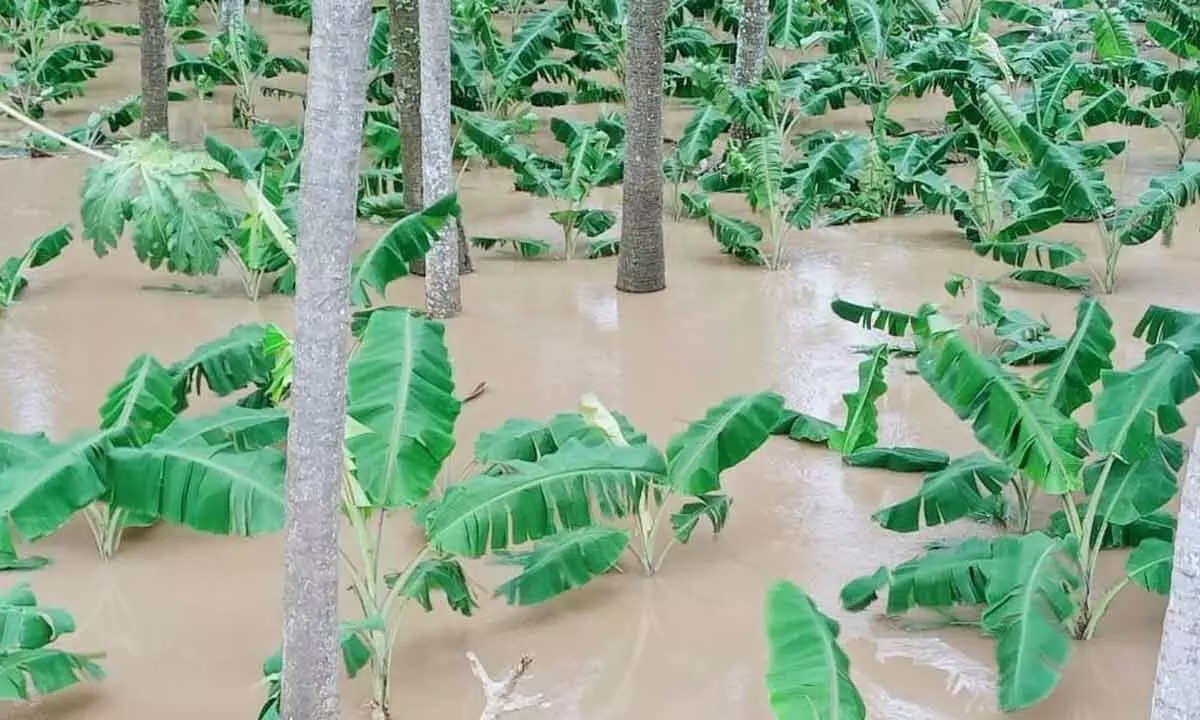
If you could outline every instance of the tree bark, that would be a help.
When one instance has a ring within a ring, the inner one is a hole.
[[[405,207],[411,212],[423,207],[423,182],[421,173],[422,151],[420,69],[419,9],[418,0],[389,0],[388,6],[393,65],[393,88],[396,112],[402,141],[402,173],[404,181]],[[456,222],[459,246],[459,274],[466,274],[473,271],[465,230],[460,217]],[[420,258],[410,263],[410,273],[425,276],[425,258]]]
[[[628,54],[625,92],[626,102],[626,157],[622,196],[622,215],[616,286],[619,291],[638,293],[661,291],[666,287],[663,224],[662,118],[664,35],[666,4],[664,0],[635,0],[630,4],[628,19]]]
[[[244,22],[244,0],[220,0],[219,6],[218,23],[218,32],[224,32],[229,29],[234,22]]]
[[[1170,594],[1163,627],[1150,720],[1193,720],[1200,717],[1200,642],[1200,431],[1198,431],[1190,455],[1182,490],[1174,546],[1174,555]]]
[[[450,116],[450,0],[419,0],[420,68],[421,160],[422,197],[426,204],[440,199],[453,189],[453,176]],[[446,224],[426,257],[425,297],[427,311],[432,318],[447,318],[460,314],[462,307],[459,273],[459,247],[457,225]]]
[[[746,87],[756,84],[761,78],[765,61],[770,15],[768,0],[744,0],[742,17],[739,22],[736,40],[736,51],[733,81],[735,87]],[[735,139],[744,140],[748,138],[748,133],[743,126],[735,126],[732,130],[732,134]]]
[[[283,720],[337,720],[341,655],[338,634],[338,540],[340,488],[343,473],[349,304],[349,278],[356,223],[356,196],[365,102],[365,71],[371,0],[314,0],[302,168],[299,223],[293,406],[287,451],[287,515],[284,551],[285,562],[282,709]]]
[[[166,35],[163,0],[139,0],[139,22],[141,30],[140,45],[140,56],[142,115],[140,134],[144,137],[156,134],[165,139],[169,137],[168,104],[168,82],[166,52]]]
[[[412,213],[423,206],[422,199],[423,183],[421,171],[422,138],[421,134],[419,5],[417,0],[388,0],[389,36],[393,66],[393,90],[396,114],[402,142],[402,171],[405,208]],[[419,275],[425,275],[425,259],[420,258],[410,262],[410,272]]]

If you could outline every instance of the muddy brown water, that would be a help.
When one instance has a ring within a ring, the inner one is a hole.
[[[541,607],[518,610],[484,598],[476,618],[409,610],[397,647],[392,680],[396,717],[476,718],[482,698],[463,655],[473,649],[495,675],[528,651],[537,659],[525,690],[545,693],[547,706],[520,717],[599,720],[626,718],[768,718],[762,607],[767,585],[782,577],[802,585],[840,622],[854,677],[877,718],[907,720],[995,719],[993,645],[970,628],[909,633],[871,613],[841,612],[836,595],[844,581],[915,554],[924,541],[986,531],[966,524],[900,537],[872,524],[871,511],[911,494],[920,477],[844,467],[833,454],[774,438],[725,480],[736,502],[720,541],[703,536],[675,550],[657,577],[615,573]],[[489,390],[463,412],[452,474],[464,469],[476,434],[514,416],[539,418],[574,407],[581,393],[594,392],[660,442],[726,395],[772,387],[792,406],[828,418],[842,417],[841,394],[854,389],[858,360],[849,346],[870,342],[871,335],[834,317],[827,308],[835,296],[905,308],[942,297],[941,284],[950,271],[995,276],[999,267],[970,254],[947,217],[913,217],[791,234],[788,269],[772,273],[738,265],[720,253],[705,228],[696,222],[667,223],[669,291],[647,296],[618,295],[613,288],[615,261],[522,261],[505,254],[477,254],[477,273],[463,279],[465,313],[447,325],[459,388],[487,380]],[[100,562],[81,518],[33,548],[55,562],[27,578],[45,603],[70,609],[80,625],[66,647],[107,652],[108,679],[0,713],[13,719],[250,718],[260,704],[259,665],[277,646],[280,630],[281,536],[247,540],[205,536],[170,526],[129,535],[113,563]],[[290,300],[276,296],[249,303],[232,272],[215,279],[184,281],[139,267],[126,246],[101,261],[79,242],[61,260],[33,274],[26,296],[0,319],[0,428],[62,436],[94,425],[103,394],[139,352],[172,361],[238,323],[273,321],[292,328]],[[1129,720],[1147,715],[1164,601],[1132,589],[1118,599],[1094,641],[1076,644],[1066,677],[1051,699],[1019,717],[1034,720]],[[1125,252],[1118,293],[1107,300],[1119,332],[1118,367],[1137,361],[1142,349],[1128,334],[1148,302],[1198,309],[1200,214],[1183,213],[1173,249],[1152,244]],[[76,217],[84,159],[61,158],[0,163],[0,190],[6,227],[0,238],[0,257],[19,252],[31,237]],[[880,404],[881,442],[938,447],[956,455],[976,448],[968,430],[898,361],[888,375],[890,390]],[[555,239],[547,203],[512,192],[509,176],[490,170],[467,173],[461,190],[468,228]],[[1138,130],[1129,160],[1111,170],[1119,193],[1130,197],[1173,162],[1165,134]],[[1074,294],[1001,285],[1007,304],[1047,315],[1059,333],[1069,333]],[[136,46],[117,38],[119,62],[89,86],[89,102],[116,99],[136,88]],[[408,515],[398,512],[388,525],[388,554],[401,564],[419,541]],[[300,24],[266,13],[262,19],[280,49],[294,49],[304,40]],[[362,717],[369,689],[364,679],[344,684],[344,717]],[[905,122],[933,122],[943,106],[926,101],[899,104],[895,114]],[[61,128],[80,121],[88,106],[77,103],[50,111],[47,123]],[[416,305],[422,299],[419,279],[398,281],[389,300]],[[227,103],[202,108],[209,131],[229,134]],[[475,563],[470,574],[489,589],[503,581],[503,570]],[[854,109],[821,121],[836,127],[860,127],[865,115]],[[263,101],[272,120],[293,119],[294,107]],[[205,291],[195,295],[147,288],[176,282]],[[688,112],[668,112],[668,133],[680,131]],[[1065,232],[1094,251],[1086,225]],[[601,205],[619,208],[619,190],[601,191]],[[563,113],[585,118],[599,108],[568,108]],[[351,596],[343,595],[345,617],[354,617]],[[189,109],[178,105],[173,120],[182,124]],[[1114,555],[1107,569],[1115,576],[1122,558]],[[380,231],[364,225],[364,240]]]

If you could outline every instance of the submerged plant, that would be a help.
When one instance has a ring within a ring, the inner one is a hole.
[[[42,266],[59,257],[71,240],[71,225],[66,224],[45,233],[34,239],[23,255],[8,258],[0,266],[0,310],[12,305],[28,284],[25,275],[26,271]]]
[[[565,259],[574,258],[579,235],[589,239],[588,257],[616,255],[617,240],[599,237],[615,225],[616,215],[611,211],[587,207],[593,188],[621,182],[624,169],[624,126],[620,116],[601,116],[594,124],[557,118],[551,119],[550,128],[556,140],[565,147],[561,158],[539,155],[529,148],[498,133],[496,128],[460,115],[460,130],[486,157],[515,172],[515,188],[553,201],[557,208],[548,215],[562,229]],[[512,244],[522,256],[530,257],[548,254],[551,244],[535,238],[473,237],[471,242],[485,249],[506,243]]]
[[[778,581],[768,591],[765,607],[765,630],[769,653],[766,683],[771,709],[776,720],[811,720],[817,718],[837,718],[841,720],[863,720],[867,717],[865,704],[850,675],[849,660],[838,641],[840,627],[836,621],[823,614],[810,597],[792,582]]]
[[[48,3],[43,0],[8,0],[0,3],[0,48],[13,52],[10,70],[0,74],[0,90],[18,110],[35,119],[42,118],[46,104],[64,102],[83,93],[83,85],[114,59],[114,52],[98,41],[108,31],[130,33],[133,28],[90,21],[82,16],[82,3],[75,0]]]
[[[826,446],[839,453],[846,464],[855,467],[881,468],[901,472],[924,472],[944,469],[950,458],[943,452],[919,447],[878,445],[878,402],[886,393],[885,371],[894,350],[886,344],[879,344],[866,351],[869,356],[858,365],[858,389],[842,396],[847,411],[845,420],[840,425],[791,409],[786,410],[773,430],[773,434],[785,435],[794,440]],[[894,334],[901,335],[925,321],[924,308],[921,315],[911,316],[896,313],[890,318]],[[882,317],[884,311],[860,314],[861,307],[838,300],[834,302],[835,312],[844,317],[866,319]]]
[[[27,583],[19,583],[0,596],[0,626],[5,630],[0,636],[0,700],[29,700],[36,696],[54,693],[86,680],[102,680],[106,672],[94,661],[104,655],[69,652],[52,646],[59,638],[76,630],[75,620],[64,610],[41,606]]]
[[[255,100],[259,95],[271,97],[303,97],[305,93],[263,83],[286,73],[307,73],[305,61],[285,55],[271,54],[265,37],[246,22],[233,22],[228,29],[212,38],[207,56],[199,56],[179,46],[175,47],[175,61],[168,70],[169,79],[173,81],[185,80],[197,82],[199,87],[206,88],[212,84],[233,86],[232,120],[235,127],[250,128],[256,121]]]
[[[276,410],[231,406],[204,417],[184,417],[189,395],[205,389],[223,397],[252,384],[265,383],[268,368],[261,349],[263,329],[258,326],[240,326],[225,337],[200,346],[184,360],[168,368],[147,354],[133,360],[122,379],[109,390],[99,411],[98,428],[59,442],[40,434],[0,433],[0,468],[9,491],[0,494],[0,522],[27,541],[35,541],[59,530],[76,512],[83,510],[102,558],[109,559],[117,552],[125,527],[151,525],[160,517],[208,533],[254,535],[282,528],[283,455],[276,447],[286,435],[287,417]]]
[[[570,15],[565,7],[540,11],[529,16],[512,32],[511,42],[505,43],[494,23],[492,3],[487,0],[460,0],[452,4],[451,33],[451,100],[453,105],[464,110],[478,111],[493,119],[512,120],[526,114],[529,105],[556,106],[568,103],[569,93],[559,90],[533,90],[539,80],[551,82],[571,81],[575,75],[574,69],[564,61],[553,56],[552,52],[560,43]]]
[[[559,414],[543,422],[516,418],[480,436],[475,447],[476,459],[485,471],[450,489],[433,512],[429,535],[460,554],[475,556],[529,540],[536,541],[530,550],[502,554],[504,561],[522,570],[497,589],[510,603],[526,605],[541,602],[585,583],[611,569],[628,548],[644,574],[654,575],[676,543],[688,543],[701,521],[707,520],[716,534],[723,529],[733,499],[721,491],[720,474],[744,460],[766,441],[782,413],[782,398],[773,392],[729,397],[668,441],[665,453],[659,451],[621,415],[610,412],[593,396],[583,398],[579,413]],[[589,496],[594,497],[601,517],[613,521],[632,517],[635,533],[601,523],[587,507]],[[561,522],[540,520],[534,508],[541,497],[557,508]],[[510,532],[484,519],[510,516],[515,524]],[[664,544],[658,540],[669,524],[671,538]],[[456,514],[443,517],[444,508],[455,508]],[[680,506],[670,502],[677,496],[686,500]]]
[[[100,258],[116,247],[127,226],[131,227],[132,246],[138,258],[154,270],[165,264],[169,271],[191,276],[217,275],[223,259],[229,260],[238,271],[248,297],[257,300],[265,274],[278,273],[273,289],[287,294],[294,288],[295,226],[292,209],[299,184],[299,132],[260,123],[253,131],[258,147],[239,149],[208,136],[204,143],[208,154],[176,152],[157,136],[120,145],[115,156],[92,151],[102,162],[86,171],[81,212],[83,234]],[[352,301],[359,305],[369,304],[368,289],[382,293],[391,282],[409,272],[403,257],[422,257],[444,222],[461,213],[456,194],[450,194],[416,213],[405,213],[399,194],[367,198],[360,205],[361,214],[394,221],[381,237],[356,260],[352,278]],[[217,191],[214,179],[223,174],[241,183],[244,204],[236,204]]]
[[[920,375],[959,417],[970,422],[976,437],[987,451],[956,458],[945,469],[928,476],[915,496],[878,511],[873,518],[884,527],[903,533],[968,517],[983,498],[1011,491],[1018,504],[1017,534],[968,540],[939,547],[898,566],[851,582],[843,590],[842,601],[849,610],[864,610],[886,587],[889,616],[924,607],[947,615],[957,608],[981,608],[979,622],[984,632],[996,638],[1000,708],[1009,711],[1036,705],[1053,691],[1068,659],[1071,639],[1092,638],[1114,596],[1130,583],[1162,595],[1169,591],[1174,519],[1162,510],[1176,494],[1184,447],[1171,436],[1185,425],[1178,406],[1200,390],[1200,315],[1152,306],[1134,331],[1150,343],[1142,362],[1125,371],[1112,370],[1112,321],[1098,300],[1089,296],[1078,304],[1075,330],[1060,356],[1030,380],[1019,378],[976,351],[956,330],[932,321],[918,336]],[[1131,547],[1124,579],[1103,590],[1097,574],[1101,549]],[[1053,497],[1061,507],[1046,529],[1033,530],[1033,510],[1041,496]],[[1090,401],[1096,417],[1084,425],[1072,417]]]

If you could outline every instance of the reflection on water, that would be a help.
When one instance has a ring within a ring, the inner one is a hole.
[[[0,384],[5,388],[3,395],[8,401],[7,413],[11,419],[4,427],[11,431],[25,433],[43,432],[54,437],[58,434],[54,419],[54,410],[56,394],[50,374],[53,367],[49,360],[46,348],[40,338],[22,327],[9,324],[0,324]]]

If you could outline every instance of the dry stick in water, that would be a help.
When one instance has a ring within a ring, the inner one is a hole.
[[[481,683],[485,697],[485,705],[479,720],[496,720],[505,714],[544,705],[543,695],[539,693],[531,696],[521,695],[515,691],[520,679],[525,675],[533,661],[532,656],[524,655],[513,670],[500,680],[491,679],[474,652],[467,651],[466,656],[471,668],[472,673]]]
[[[0,112],[25,125],[36,131],[49,136],[69,147],[101,161],[112,160],[112,156],[81,144],[43,125],[0,100]]]

